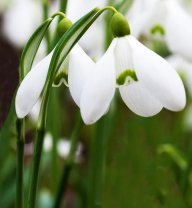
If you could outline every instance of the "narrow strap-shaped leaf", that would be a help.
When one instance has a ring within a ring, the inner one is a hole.
[[[54,18],[58,16],[65,17],[65,14],[61,12],[56,12],[49,18],[42,23],[35,31],[30,38],[25,47],[21,56],[20,67],[20,81],[22,80],[31,69],[35,56],[42,40],[47,30]]]
[[[133,2],[133,0],[122,0],[121,2],[116,4],[115,7],[115,8],[123,14],[126,14],[130,7]]]
[[[24,49],[21,57],[20,66],[20,79],[22,80],[30,70],[32,66],[34,59],[40,44],[44,36],[46,31],[53,19],[54,18],[49,18],[41,24],[33,34],[27,43]]]

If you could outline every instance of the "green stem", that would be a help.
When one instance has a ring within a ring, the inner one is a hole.
[[[23,132],[24,126],[24,119],[23,121],[18,119],[17,122],[17,156],[17,166],[16,183],[16,208],[23,208],[23,177],[24,155],[24,136]]]
[[[37,127],[36,137],[35,142],[34,149],[34,153],[33,157],[31,174],[29,186],[29,192],[27,204],[27,208],[33,208],[35,207],[36,199],[37,188],[39,175],[40,164],[43,146],[44,137],[45,131],[46,122],[47,114],[48,103],[49,99],[49,95],[50,89],[46,87],[45,88],[43,94],[41,106],[41,110],[40,110],[38,122]]]
[[[98,121],[95,127],[93,137],[91,143],[90,162],[89,173],[89,204],[88,208],[100,208],[102,207],[103,199],[103,187],[105,172],[105,163],[107,151],[108,142],[114,126],[115,124],[115,120],[117,109],[116,105],[116,101],[114,98],[113,104],[111,107],[110,112],[109,110],[108,115]]]
[[[72,134],[71,139],[71,146],[69,154],[65,163],[65,164],[62,175],[57,194],[55,202],[53,207],[55,208],[59,208],[61,205],[62,199],[66,191],[69,178],[71,171],[73,167],[75,155],[78,143],[80,129],[81,129],[82,124],[81,119],[79,114],[78,117],[78,118]]]
[[[56,180],[51,180],[51,182],[53,193],[54,194],[56,193],[57,187],[58,177],[60,173],[60,167],[58,154],[57,147],[58,141],[61,131],[61,123],[59,114],[60,115],[61,115],[60,106],[59,92],[60,88],[53,88],[51,91],[50,99],[48,108],[47,127],[48,132],[50,132],[53,138],[52,142],[51,159],[51,178],[53,178]]]
[[[60,11],[64,13],[66,13],[67,6],[68,2],[68,0],[60,0]],[[61,16],[60,19],[61,21]]]
[[[34,208],[35,206],[36,198],[37,186],[38,182],[39,170],[41,158],[42,151],[44,138],[45,129],[43,128],[39,128],[41,129],[37,129],[35,143],[34,148],[34,154],[32,164],[31,178],[30,179],[29,196],[27,206],[29,208]]]
[[[48,0],[43,0],[45,1],[42,1],[43,18],[43,21],[47,19],[49,16],[49,4]],[[50,49],[51,45],[51,43],[50,32],[48,28],[45,36],[47,49],[47,54],[50,52],[51,48]]]
[[[59,5],[60,12],[56,12],[59,14],[58,23],[59,25],[59,23],[62,19],[66,17],[65,15],[67,7],[68,0],[60,0],[60,7]],[[53,40],[53,45],[55,45],[59,40],[59,36],[57,32],[57,31],[56,29]],[[62,16],[61,14],[62,12]]]

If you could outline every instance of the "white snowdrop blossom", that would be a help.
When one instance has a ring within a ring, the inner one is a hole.
[[[188,61],[182,57],[178,55],[172,55],[166,58],[166,59],[175,69],[180,75],[183,79],[184,83],[185,84],[187,89],[190,96],[191,98],[192,96],[192,63]]]
[[[152,32],[153,36],[157,34],[161,36],[167,44],[171,52],[181,55],[189,60],[192,60],[192,43],[191,39],[192,35],[192,17],[189,12],[181,5],[180,1],[174,0],[152,0],[154,1],[148,0],[136,0],[127,16],[129,18],[129,22],[132,29],[132,34],[138,38],[142,33],[151,37]]]
[[[126,105],[135,113],[145,117],[152,116],[160,112],[163,107],[173,111],[178,111],[184,108],[186,101],[186,97],[183,84],[180,78],[172,66],[167,63],[164,59],[140,43],[131,34],[123,37],[115,38],[102,58],[97,63],[93,64],[94,63],[85,64],[85,61],[79,57],[78,60],[71,59],[69,65],[69,88],[71,85],[71,80],[73,80],[73,85],[74,91],[71,93],[74,99],[80,108],[82,117],[86,124],[91,124],[95,122],[105,114],[109,108],[110,104],[115,92],[115,88],[119,89],[122,98]],[[89,70],[89,75],[86,79],[80,90],[74,83],[78,83],[81,74],[70,74],[71,71],[77,72],[79,68],[83,67]]]
[[[66,159],[68,156],[70,152],[71,146],[71,140],[70,142],[69,138],[59,138],[57,142],[57,151],[60,158]],[[52,150],[53,146],[53,139],[54,139],[50,132],[46,133],[44,137],[44,141],[43,148],[46,153],[48,153]],[[83,147],[82,143],[79,142],[77,148],[75,155],[75,162],[79,162],[80,160]]]
[[[10,6],[5,13],[3,17],[3,32],[7,38],[11,41],[11,43],[18,47],[23,47],[26,43],[30,36],[36,28],[40,23],[42,19],[41,2],[37,0],[13,0],[15,1],[11,2]]]
[[[103,51],[103,47],[105,35],[104,22],[104,17],[101,17],[93,24],[82,38],[79,43],[83,48],[89,55],[91,57],[96,59],[102,55]],[[71,0],[67,2],[69,3],[68,4],[66,13],[69,19],[70,19],[74,22],[78,20],[83,15],[88,12],[95,7],[104,7],[108,1],[104,0]]]
[[[16,111],[18,118],[24,118],[31,111],[38,100],[44,87],[49,67],[54,50],[50,53],[46,57],[33,67],[32,67],[31,71],[27,74],[21,83],[18,89],[15,100],[15,105]],[[74,54],[75,58],[78,53],[78,56],[85,57],[87,58],[86,61],[90,59],[81,48],[79,45],[75,45],[69,55],[62,64],[58,72],[59,73],[66,72],[67,74],[68,64],[68,60],[70,60],[70,56]],[[80,72],[82,76],[83,78],[85,73],[86,74],[84,69],[82,68]],[[65,83],[65,79],[63,78],[59,80]],[[60,82],[56,84],[60,85]],[[62,76],[64,76],[63,73]]]

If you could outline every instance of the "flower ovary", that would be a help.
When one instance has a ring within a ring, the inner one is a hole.
[[[129,35],[130,35],[131,31],[130,33],[130,28],[127,20],[126,19],[121,13],[118,12],[114,14],[111,20],[111,26],[112,32],[115,38],[116,37],[123,37]]]

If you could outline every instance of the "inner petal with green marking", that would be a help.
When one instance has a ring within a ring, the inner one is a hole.
[[[158,24],[154,26],[153,26],[150,31],[150,32],[152,35],[161,34],[159,35],[163,36],[165,35],[165,31],[162,25]]]
[[[134,70],[130,69],[127,69],[125,70],[120,74],[118,76],[116,79],[116,84],[120,86],[123,85],[127,85],[132,83],[133,82],[139,81],[138,80],[137,76]]]
[[[63,82],[67,87],[68,85],[68,70],[69,58],[67,57],[63,63],[61,65],[56,75],[54,80],[53,87],[59,87]]]
[[[68,85],[68,75],[66,71],[61,71],[61,72],[57,74],[54,80],[54,86],[60,86],[62,82],[66,85]]]

